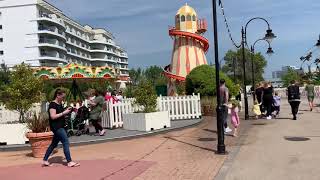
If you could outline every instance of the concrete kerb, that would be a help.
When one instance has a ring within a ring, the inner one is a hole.
[[[227,174],[232,165],[232,164],[235,159],[237,155],[240,151],[242,145],[245,141],[247,138],[247,134],[252,127],[251,123],[250,125],[246,126],[243,130],[236,144],[233,148],[231,148],[228,154],[228,156],[226,160],[224,162],[218,173],[213,179],[216,180],[225,180]]]
[[[138,134],[132,135],[122,136],[110,138],[101,138],[93,140],[84,141],[70,142],[70,146],[73,147],[80,146],[84,145],[97,144],[108,142],[117,141],[129,140],[132,139],[139,138],[161,134],[168,133],[166,132],[176,131],[192,127],[196,126],[202,123],[203,122],[203,118],[200,118],[198,122],[191,124],[175,128],[169,128],[158,130],[147,132],[143,132]],[[31,146],[30,144],[24,144],[22,145],[13,145],[0,147],[0,152],[20,151],[26,150],[30,150]],[[63,145],[59,144],[58,148],[61,148],[62,146]]]

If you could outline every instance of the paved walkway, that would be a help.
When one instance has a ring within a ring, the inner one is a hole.
[[[61,149],[53,157],[50,161],[55,162],[54,167],[45,168],[41,168],[39,164],[42,160],[30,157],[30,151],[6,152],[0,152],[0,179],[18,180],[27,178],[40,179],[49,177],[53,179],[82,179],[86,178],[91,180],[108,179],[122,179],[151,180],[164,179],[183,180],[187,179],[204,180],[212,180],[218,172],[227,156],[216,155],[216,122],[214,117],[204,117],[204,120],[198,125],[194,127],[182,130],[170,132],[153,136],[121,141],[108,142],[99,144],[73,147],[71,149],[72,156],[76,161],[80,161],[82,165],[77,168],[68,168],[61,165],[63,158],[63,153]],[[226,136],[227,151],[236,145],[238,138]],[[243,121],[240,133],[247,127],[248,121]]]
[[[320,168],[319,164],[320,160],[320,155],[319,151],[320,147],[320,108],[317,108],[311,113],[304,98],[297,121],[293,121],[289,110],[289,106],[285,99],[283,101],[280,119],[274,120],[258,120],[252,123],[254,125],[248,133],[246,140],[241,143],[242,146],[239,152],[234,159],[227,160],[216,179],[217,180],[255,180],[259,179],[264,180],[318,180],[319,176]],[[292,141],[294,140],[307,140],[305,141]]]

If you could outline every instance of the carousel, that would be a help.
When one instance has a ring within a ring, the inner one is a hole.
[[[121,77],[117,75],[114,68],[107,66],[98,67],[88,66],[83,66],[75,63],[71,63],[64,66],[52,67],[42,67],[34,68],[34,75],[46,81],[48,81],[59,84],[72,83],[70,90],[70,94],[67,96],[73,96],[73,99],[76,99],[76,95],[83,99],[83,96],[80,90],[78,83],[81,82],[100,82],[101,84],[106,81],[108,81],[112,85],[121,89],[125,89],[125,82],[128,82],[129,77]]]

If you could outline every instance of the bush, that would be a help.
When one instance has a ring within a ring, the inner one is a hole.
[[[27,119],[26,124],[27,128],[31,130],[33,134],[34,133],[40,133],[49,131],[49,116],[47,112],[41,113],[38,116],[35,111],[32,116]]]
[[[193,93],[198,94],[196,93],[200,93],[202,97],[203,96],[216,96],[215,68],[212,67],[208,65],[203,65],[195,68],[194,68],[186,78],[186,92],[189,96]],[[221,72],[220,73],[220,79],[224,79],[226,81],[226,85],[229,89],[230,94],[232,95],[236,95],[239,91],[239,89],[232,81],[228,76]]]
[[[4,86],[4,90],[1,97],[5,106],[9,110],[14,110],[20,113],[19,121],[24,123],[25,117],[25,113],[31,108],[33,103],[37,103],[42,100],[43,82],[41,79],[34,76],[33,71],[28,65],[24,64],[20,64],[15,66],[13,71],[10,74],[9,79],[10,83]]]
[[[135,90],[134,92],[135,102],[136,105],[141,106],[145,109],[141,112],[145,112],[144,113],[156,112],[157,101],[157,97],[156,92],[153,86],[150,82],[145,81],[141,81]]]

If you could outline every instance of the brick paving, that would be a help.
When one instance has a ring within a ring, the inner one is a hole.
[[[73,147],[71,149],[72,156],[74,160],[79,160],[86,169],[86,173],[90,173],[91,169],[96,169],[95,165],[88,166],[86,163],[98,161],[105,161],[112,160],[119,161],[136,162],[128,166],[115,164],[112,171],[115,172],[122,172],[122,178],[141,180],[150,179],[154,180],[161,179],[199,179],[204,180],[209,179],[213,179],[218,172],[227,156],[215,154],[217,142],[216,129],[216,122],[214,117],[204,117],[203,122],[197,126],[183,130],[168,132],[168,133],[128,140],[109,142],[99,144]],[[39,164],[42,160],[30,157],[30,151],[21,151],[17,152],[0,152],[0,167],[14,166],[10,168],[16,168],[25,165],[30,165]],[[238,138],[226,136],[225,142],[227,146],[227,151],[235,146]],[[112,173],[108,166],[101,165],[100,170],[105,173],[99,174],[99,179]],[[240,135],[242,130],[249,125],[248,121],[242,121],[240,129]],[[62,149],[59,149],[58,153],[54,154],[53,157],[63,157]],[[74,168],[67,171],[75,171],[72,173],[78,174],[82,169],[80,168]],[[139,162],[152,163],[139,166]],[[108,176],[109,179],[116,179],[117,176]],[[34,173],[43,169],[34,168]],[[114,162],[108,162],[113,166]],[[129,170],[132,168],[137,170]],[[65,167],[58,167],[60,169]],[[56,171],[52,170],[52,173]]]

